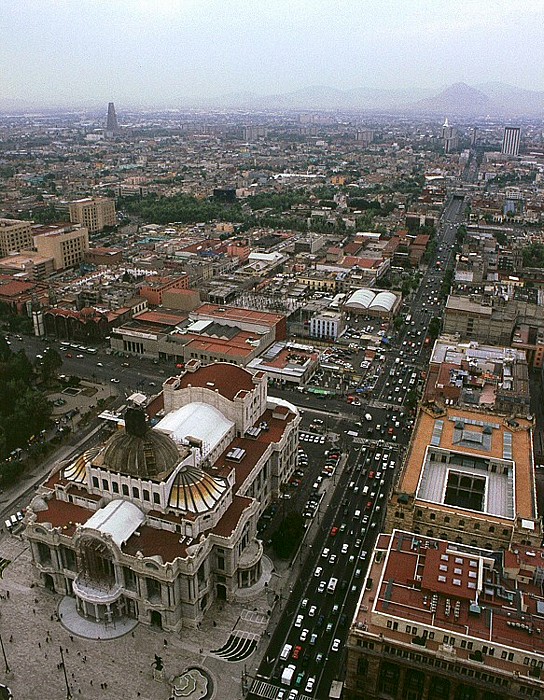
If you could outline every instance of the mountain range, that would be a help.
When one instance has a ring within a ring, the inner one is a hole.
[[[528,90],[498,82],[492,82],[473,86],[462,83],[455,83],[438,92],[427,89],[410,88],[402,89],[356,88],[346,90],[320,85],[307,87],[291,92],[264,95],[251,92],[239,92],[197,100],[180,97],[177,105],[170,103],[170,107],[195,107],[211,109],[215,108],[248,111],[301,110],[398,112],[444,116],[498,117],[503,116],[544,116],[544,92]],[[46,109],[26,101],[0,97],[0,112],[28,112]],[[70,104],[70,109],[102,109],[105,105],[93,104],[88,101]]]
[[[259,95],[251,92],[229,94],[203,102],[201,106],[229,108],[247,110],[262,110],[283,109],[302,110],[306,109],[400,111],[446,115],[489,116],[532,116],[544,114],[544,92],[527,90],[501,83],[489,83],[473,86],[462,83],[455,83],[438,92],[424,89],[393,89],[359,88],[344,90],[323,86],[312,86],[292,92],[269,95]]]

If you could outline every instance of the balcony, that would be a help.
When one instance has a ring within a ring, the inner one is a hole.
[[[122,590],[120,585],[116,582],[96,581],[87,579],[80,575],[73,581],[73,589],[76,596],[81,599],[93,604],[110,604],[114,602],[121,596]]]

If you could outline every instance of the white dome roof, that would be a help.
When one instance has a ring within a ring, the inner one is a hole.
[[[395,304],[397,299],[395,295],[391,292],[387,291],[382,291],[376,295],[369,308],[374,309],[382,309],[387,312],[391,312]]]
[[[367,288],[363,288],[355,291],[349,298],[345,304],[346,306],[357,307],[367,309],[369,308],[375,298],[375,293],[371,290]]]

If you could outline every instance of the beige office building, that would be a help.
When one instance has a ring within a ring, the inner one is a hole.
[[[70,222],[86,227],[91,234],[102,231],[106,227],[111,227],[116,225],[116,217],[115,204],[113,200],[106,198],[86,198],[69,203]]]
[[[0,218],[0,257],[4,257],[11,253],[18,252],[24,249],[28,249],[32,247],[32,235],[31,222],[27,221],[7,219],[8,218]]]
[[[34,247],[41,256],[53,258],[56,270],[72,267],[79,264],[83,261],[86,252],[89,248],[89,237],[88,228],[66,224],[60,225],[40,227],[38,231],[34,228]]]

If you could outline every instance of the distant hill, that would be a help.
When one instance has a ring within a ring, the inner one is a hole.
[[[476,88],[489,97],[492,101],[497,112],[507,114],[540,114],[544,113],[544,92],[527,90],[499,82],[494,82],[476,86]]]
[[[456,83],[446,88],[437,95],[420,100],[412,106],[415,111],[422,112],[429,112],[443,114],[456,114],[479,115],[489,113],[493,106],[491,98],[483,92],[464,83]]]
[[[477,86],[471,86],[465,83],[456,83],[436,92],[426,89],[402,89],[356,88],[345,90],[323,86],[311,86],[292,92],[267,95],[252,93],[237,93],[209,99],[204,106],[253,110],[300,110],[311,109],[334,110],[380,110],[447,115],[499,116],[534,115],[544,113],[544,92],[530,91],[500,83],[489,83]]]
[[[406,105],[429,94],[429,90],[409,89],[392,90],[371,88],[359,88],[344,90],[319,85],[306,87],[292,92],[267,95],[260,95],[248,92],[227,94],[220,97],[210,98],[205,101],[206,105],[226,108],[255,109],[273,109],[299,110],[312,109],[335,110],[354,110],[367,109],[371,110],[390,109]]]
[[[179,97],[178,105],[170,103],[169,107],[199,107],[205,109],[222,109],[247,111],[276,110],[372,111],[407,112],[414,114],[435,114],[441,117],[457,115],[478,116],[497,116],[512,117],[525,115],[530,116],[544,114],[544,92],[531,91],[499,82],[482,84],[473,86],[461,82],[446,87],[439,91],[416,88],[394,89],[358,87],[345,90],[323,85],[308,86],[295,91],[267,95],[247,91],[200,99]],[[29,101],[0,97],[0,113],[18,113],[54,109],[53,105],[41,106]],[[72,103],[68,109],[81,109],[106,110],[106,105],[87,100]]]

